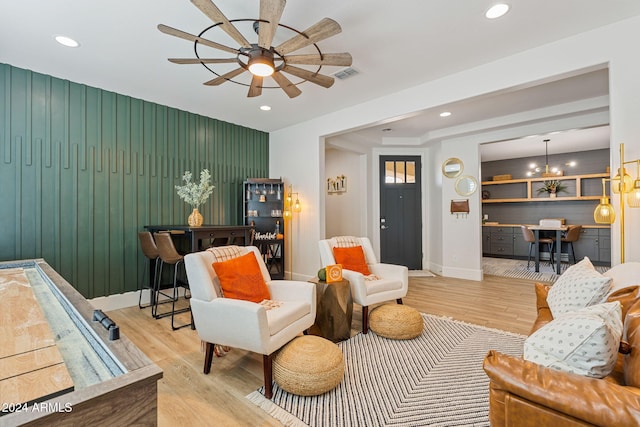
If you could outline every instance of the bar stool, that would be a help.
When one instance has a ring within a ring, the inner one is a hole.
[[[522,225],[521,228],[523,235],[525,241],[529,243],[528,260],[527,265],[527,269],[529,269],[531,258],[531,254],[533,247],[535,243],[535,236],[533,231],[526,226]],[[539,238],[538,240],[539,244],[546,244],[548,249],[550,252],[550,264],[553,265],[553,250],[552,252],[553,244],[553,239],[549,238]]]
[[[570,225],[565,234],[561,239],[561,243],[567,243],[567,248],[568,262],[571,263],[571,255],[573,258],[573,264],[577,263],[573,243],[579,240],[582,230],[582,225]],[[556,243],[555,239],[553,239],[553,244],[552,251],[554,251]],[[571,251],[569,254],[569,250]]]
[[[191,312],[190,307],[182,309],[176,310],[175,304],[178,299],[178,286],[185,288],[185,300],[191,297],[186,295],[190,288],[186,282],[178,280],[178,269],[181,264],[184,265],[184,257],[177,252],[172,239],[170,233],[154,233],[154,236],[161,261],[160,274],[164,265],[165,264],[173,265],[173,287],[172,308],[170,312],[159,314],[157,312],[157,299],[154,313],[153,314],[156,319],[171,315],[171,324],[172,330],[176,330],[188,326],[195,330],[192,312],[191,315],[191,322],[185,325],[175,326],[174,320],[176,314],[187,312]],[[155,287],[156,291],[156,297],[158,297],[160,292],[160,284],[161,273],[159,276]]]
[[[138,288],[139,292],[139,308],[142,309],[154,305],[155,301],[155,285],[158,272],[160,266],[158,249],[153,238],[151,233],[147,231],[143,232],[139,232],[138,237],[141,249],[145,258],[145,266],[143,270],[143,274],[142,279]],[[141,303],[142,292],[145,288],[150,290],[150,304],[143,306]],[[154,263],[153,277],[150,277],[150,281],[145,283],[147,272],[151,270],[151,264],[152,260]]]

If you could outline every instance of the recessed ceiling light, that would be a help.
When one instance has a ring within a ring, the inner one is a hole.
[[[79,46],[79,43],[75,40],[69,37],[60,35],[58,35],[54,37],[57,42],[65,46],[70,47],[74,47],[74,48]]]
[[[452,113],[447,111],[440,113],[440,117],[447,117],[451,116]]]
[[[264,111],[270,111],[271,109],[271,107],[267,105],[264,105],[260,106],[260,109]]]
[[[499,3],[494,5],[487,10],[485,14],[485,17],[489,19],[494,19],[498,18],[502,16],[508,12],[510,7],[508,4],[503,3]]]

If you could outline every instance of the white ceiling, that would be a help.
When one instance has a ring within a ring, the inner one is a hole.
[[[482,14],[495,0],[406,0],[391,2],[387,0],[335,0],[313,1],[289,0],[280,22],[302,31],[326,16],[335,19],[342,27],[342,33],[317,43],[324,53],[350,52],[359,74],[346,80],[337,80],[329,90],[306,81],[299,86],[303,94],[291,100],[279,89],[265,89],[259,98],[246,98],[247,88],[228,82],[215,88],[201,85],[215,76],[200,65],[178,65],[167,62],[167,57],[193,57],[193,43],[163,34],[155,27],[162,23],[196,35],[213,23],[187,0],[113,0],[105,2],[91,2],[84,0],[1,0],[0,5],[0,62],[166,105],[267,132],[276,130],[531,48],[640,14],[640,0],[509,0],[512,10],[500,19],[489,21]],[[448,106],[454,114],[444,126],[440,118],[428,119],[424,116],[383,126],[393,128],[393,137],[416,136],[424,139],[435,129],[481,120],[507,112],[522,111],[601,95],[608,90],[603,73],[594,73],[563,89],[529,88],[528,96],[514,96],[514,92]],[[229,19],[257,18],[260,0],[215,0],[216,4]],[[73,50],[59,45],[52,39],[57,33],[74,37],[82,46]],[[353,138],[372,138],[372,143],[381,143],[378,125]],[[232,40],[222,33],[217,41],[236,48]],[[225,53],[210,49],[210,57],[229,57]],[[342,67],[325,67],[321,72],[327,74],[339,71]],[[256,36],[243,26],[242,30],[252,42]],[[273,110],[263,113],[258,106],[269,104]],[[220,68],[222,74],[231,68]]]

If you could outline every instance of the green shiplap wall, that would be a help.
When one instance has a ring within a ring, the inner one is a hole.
[[[6,65],[0,64],[0,225],[0,260],[43,258],[88,299],[135,290],[142,276],[144,259],[138,247],[137,232],[148,224],[185,224],[191,208],[177,196],[174,185],[180,184],[183,172],[190,169],[198,181],[201,169],[209,168],[215,189],[208,203],[200,209],[207,223],[233,225],[242,224],[242,181],[248,177],[268,177],[268,134],[255,130]]]

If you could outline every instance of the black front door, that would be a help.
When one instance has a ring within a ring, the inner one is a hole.
[[[410,269],[422,269],[422,248],[421,244],[422,226],[421,201],[421,165],[419,156],[380,156],[380,224],[381,262],[406,266]]]

